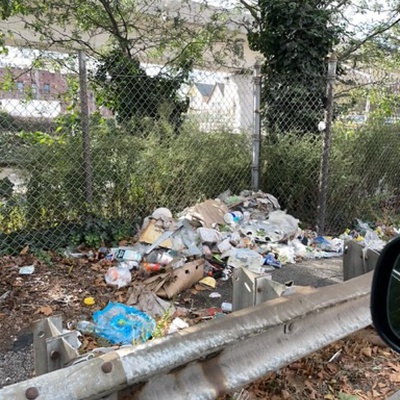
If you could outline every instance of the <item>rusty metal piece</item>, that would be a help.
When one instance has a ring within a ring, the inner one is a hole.
[[[35,387],[31,387],[26,390],[25,395],[28,400],[32,400],[36,399],[39,395],[38,389]]]
[[[111,372],[113,367],[111,362],[109,362],[107,361],[102,364],[101,368],[104,373],[109,373]]]

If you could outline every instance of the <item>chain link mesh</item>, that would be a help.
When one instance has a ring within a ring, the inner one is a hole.
[[[264,80],[262,101],[263,125],[264,140],[263,145],[263,154],[262,187],[264,191],[271,193],[278,198],[281,206],[303,222],[304,227],[315,228],[317,219],[318,195],[318,190],[322,149],[322,135],[317,125],[324,119],[326,79],[319,77],[310,77],[306,79],[295,77],[278,77],[268,80]]]
[[[79,78],[76,58],[68,70],[63,67],[51,72],[44,69],[7,67],[2,68],[2,82],[1,103],[0,228],[2,239],[2,251],[16,251],[25,245],[55,249],[84,240],[91,245],[99,245],[99,239],[118,240],[133,234],[137,223],[157,207],[163,206],[177,212],[194,203],[217,195],[228,189],[236,193],[251,186],[251,138],[253,126],[253,85],[251,76],[200,71],[196,71],[184,79],[167,73],[163,74],[153,65],[136,72],[138,66],[124,65],[119,59],[87,60],[88,77],[87,102],[89,112],[87,137],[90,142],[90,152],[84,152],[85,126],[82,121]]]
[[[400,155],[400,143],[399,84],[397,77],[378,71],[373,73],[348,69],[346,75],[337,78],[334,99],[334,116],[333,120],[325,229],[326,233],[338,234],[355,225],[357,219],[383,225],[391,225],[399,221],[400,202],[399,191],[400,180],[396,168]],[[270,83],[264,81],[264,128],[262,190],[272,193],[279,199],[281,206],[300,219],[305,227],[315,228],[319,203],[319,188],[322,148],[322,134],[317,127],[324,119],[326,78],[323,83],[316,78],[312,84],[289,78]]]
[[[336,87],[336,108],[338,116],[334,125],[333,148],[331,156],[331,171],[328,208],[329,208],[328,225],[337,230],[347,226],[357,218],[374,224],[390,226],[399,223],[400,199],[399,195],[400,179],[397,170],[400,157],[400,127],[399,78],[386,72],[370,68],[363,69],[348,69],[343,77],[339,77]]]
[[[251,187],[254,89],[252,75],[202,71],[196,71],[184,77],[153,65],[142,66],[127,64],[117,58],[87,60],[88,81],[86,97],[89,117],[84,125],[77,55],[38,65],[2,62],[0,70],[1,91],[0,134],[0,229],[2,252],[18,251],[27,244],[33,247],[55,249],[83,240],[90,245],[99,245],[101,241],[118,240],[134,234],[137,223],[157,207],[163,206],[177,212],[194,203],[217,195],[229,189],[235,194]],[[335,89],[335,113],[333,122],[326,222],[326,233],[336,234],[353,225],[356,218],[391,225],[398,217],[400,206],[399,180],[397,166],[400,155],[399,83],[394,75],[349,70],[337,79]],[[261,102],[262,106],[261,190],[277,197],[282,207],[302,221],[304,227],[316,228],[321,162],[324,113],[326,106],[326,78],[304,79],[280,77],[263,81]],[[90,151],[85,151],[85,138]]]

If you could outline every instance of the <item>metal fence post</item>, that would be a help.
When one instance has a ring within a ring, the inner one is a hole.
[[[252,150],[252,187],[253,191],[258,191],[260,183],[260,162],[261,128],[260,110],[261,98],[261,70],[262,62],[259,60],[257,60],[254,66],[254,126],[253,131]]]
[[[79,54],[79,67],[80,89],[80,97],[81,105],[80,103],[81,119],[82,128],[83,146],[83,163],[85,178],[85,199],[90,212],[93,199],[93,184],[92,169],[90,145],[89,111],[88,104],[87,81],[86,56],[84,52],[80,49]]]
[[[326,92],[327,104],[325,112],[325,128],[324,132],[322,153],[321,160],[319,185],[318,202],[317,233],[323,236],[325,229],[327,201],[327,196],[329,181],[329,170],[330,152],[332,129],[332,125],[334,102],[334,86],[336,77],[337,61],[336,54],[332,53],[328,61],[327,84]]]

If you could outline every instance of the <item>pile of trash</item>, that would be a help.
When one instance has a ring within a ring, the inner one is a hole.
[[[235,268],[245,268],[256,274],[264,274],[287,263],[294,263],[301,258],[314,258],[341,253],[343,242],[304,234],[299,228],[299,220],[281,210],[277,199],[272,195],[261,192],[244,191],[238,196],[225,192],[215,199],[210,199],[183,210],[175,219],[169,209],[161,207],[145,218],[137,236],[130,246],[99,249],[99,255],[111,265],[105,275],[105,283],[118,288],[129,286],[129,298],[127,304],[109,303],[105,308],[94,313],[93,322],[80,320],[76,328],[82,332],[94,333],[105,338],[114,344],[129,344],[148,340],[156,327],[156,319],[162,317],[171,307],[171,301],[175,296],[197,284],[213,289],[217,287],[217,280],[229,280]],[[188,327],[187,323],[176,317],[168,332]],[[223,303],[223,312],[230,312],[232,308],[230,303]],[[85,298],[84,303],[89,306],[94,304],[94,298]],[[80,257],[79,253],[68,251],[67,257]],[[214,291],[210,296],[220,294]],[[141,279],[132,279],[140,275]]]
[[[106,259],[116,261],[118,265],[111,268],[105,278],[108,284],[123,287],[131,281],[129,270],[139,270],[146,274],[157,273],[158,278],[151,278],[146,282],[152,285],[159,297],[170,298],[183,289],[182,282],[186,276],[187,285],[191,284],[203,275],[225,280],[231,276],[233,267],[245,267],[255,273],[262,274],[275,268],[280,268],[288,263],[295,263],[301,259],[310,259],[335,256],[342,254],[344,239],[320,237],[311,232],[304,232],[299,227],[299,220],[280,209],[278,201],[274,196],[261,192],[244,191],[238,196],[231,196],[227,191],[214,200],[210,199],[184,210],[174,219],[170,210],[166,208],[158,208],[149,216],[144,219],[137,241],[132,246],[104,249]],[[171,274],[177,277],[173,286],[168,278]],[[181,280],[180,271],[185,271]]]
[[[130,288],[131,292],[127,305],[111,303],[104,310],[96,312],[94,316],[95,322],[81,321],[80,330],[99,333],[114,343],[129,343],[147,340],[156,326],[155,319],[163,315],[170,306],[170,301],[178,294],[198,283],[214,289],[218,280],[229,280],[235,268],[244,268],[255,274],[263,275],[288,263],[295,263],[300,260],[332,257],[342,255],[345,241],[354,238],[377,250],[386,243],[368,225],[359,221],[360,228],[365,234],[348,231],[336,238],[318,236],[315,232],[300,229],[299,220],[282,210],[277,199],[269,193],[244,191],[238,195],[233,195],[228,191],[214,199],[210,199],[183,210],[175,219],[169,209],[161,207],[144,219],[141,229],[132,245],[99,250],[105,260],[113,263],[105,275],[106,284],[119,288],[131,285],[133,273],[141,275],[142,279]],[[178,329],[188,326],[181,320],[176,322]],[[229,313],[230,307],[228,303],[225,308]]]

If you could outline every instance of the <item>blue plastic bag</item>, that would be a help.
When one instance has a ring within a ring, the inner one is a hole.
[[[155,320],[145,313],[136,308],[119,303],[108,302],[110,303],[102,310],[94,312],[93,319],[96,327],[95,332],[109,341],[114,344],[126,344],[141,343],[146,341],[151,337],[156,325]]]
[[[268,265],[273,266],[273,267],[278,269],[282,267],[282,263],[278,260],[275,257],[272,253],[268,253],[265,257],[264,261],[264,265]]]

